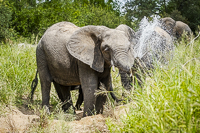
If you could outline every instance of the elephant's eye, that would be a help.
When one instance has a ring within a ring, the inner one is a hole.
[[[103,51],[107,52],[108,50],[109,52],[109,48],[110,47],[107,46],[103,47]]]
[[[110,48],[106,47],[105,46],[104,51],[108,51],[109,49]]]
[[[131,49],[131,45],[128,49],[129,52]]]

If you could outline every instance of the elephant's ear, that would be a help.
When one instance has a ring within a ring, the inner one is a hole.
[[[127,36],[129,39],[129,41],[133,42],[135,39],[135,31],[131,28],[128,26],[124,24],[119,25],[116,29],[117,30],[124,31]]]
[[[74,33],[70,38],[66,46],[68,50],[71,55],[84,63],[88,65],[93,69],[99,72],[103,72],[104,70],[104,59],[102,54],[100,50],[101,36],[101,34],[109,28],[102,26],[90,26],[92,25],[83,27],[76,31]]]

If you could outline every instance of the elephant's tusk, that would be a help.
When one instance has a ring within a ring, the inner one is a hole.
[[[113,61],[111,60],[112,71],[115,72],[115,69]]]
[[[132,71],[130,74],[130,77],[132,77]],[[130,69],[130,71],[131,71],[131,70]]]
[[[116,79],[119,75],[119,71],[118,74],[116,77]]]
[[[115,68],[116,67],[112,66],[112,71],[115,72]]]

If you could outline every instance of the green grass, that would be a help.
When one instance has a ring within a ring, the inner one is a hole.
[[[152,77],[148,77],[144,85],[143,89],[141,89],[137,86],[135,86],[135,90],[129,94],[122,88],[119,77],[117,77],[117,73],[112,73],[113,84],[115,92],[118,98],[122,98],[125,99],[125,103],[129,103],[126,116],[120,118],[120,120],[116,120],[113,118],[108,118],[106,123],[110,132],[185,132],[200,132],[200,38],[191,45],[186,48],[184,43],[179,45],[175,51],[174,59],[170,61],[169,65],[161,68],[159,67],[156,68]],[[14,106],[18,108],[23,108],[24,106],[28,106],[27,110],[30,110],[43,117],[43,110],[41,108],[41,95],[40,84],[38,84],[34,97],[34,104],[27,100],[31,90],[31,83],[35,76],[36,69],[35,48],[20,48],[16,45],[11,45],[8,44],[4,45],[0,45],[0,115],[6,111],[5,108],[9,106]],[[51,92],[50,102],[52,106],[53,112],[50,116],[44,116],[46,119],[50,120],[55,119],[69,121],[74,120],[74,116],[63,113],[61,109],[61,105],[54,89],[52,89]],[[30,128],[29,130],[35,132],[47,132],[52,128],[43,126],[46,122],[41,120],[39,126]],[[77,90],[72,93],[73,102],[76,102],[77,94]],[[64,130],[70,128],[64,124],[61,124],[59,130]],[[107,106],[113,105],[113,100],[109,97]],[[121,97],[122,93],[126,93],[124,97]]]
[[[159,133],[168,132],[200,132],[200,39],[195,41],[195,43],[185,48],[185,44],[180,44],[180,46],[175,50],[175,54],[173,59],[168,66],[162,68],[158,67],[156,69],[153,76],[148,78],[145,83],[144,87],[142,90],[138,88],[134,91],[134,95],[130,96],[132,100],[131,105],[129,108],[129,112],[127,112],[127,116],[122,118],[120,123],[112,120],[113,119],[108,119],[107,122],[108,127],[111,132],[161,132]]]
[[[0,45],[0,95],[0,102],[8,105],[9,104],[13,105],[11,104],[21,103],[21,99],[27,97],[30,92],[30,86],[31,82],[34,77],[34,74],[36,70],[35,49],[36,48],[20,48],[17,46],[4,45]]]

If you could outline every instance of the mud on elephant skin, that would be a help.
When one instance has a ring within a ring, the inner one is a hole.
[[[56,87],[55,83],[59,84],[63,86],[74,86],[81,85],[83,93],[84,101],[84,111],[83,116],[87,116],[91,115],[95,113],[103,113],[103,106],[106,101],[106,95],[101,95],[95,96],[95,91],[97,91],[99,87],[100,82],[104,84],[106,88],[110,92],[111,76],[110,70],[111,66],[115,66],[122,70],[126,72],[130,71],[131,67],[133,64],[133,50],[131,46],[130,37],[123,31],[115,29],[111,29],[104,26],[95,26],[91,25],[82,27],[78,27],[70,22],[60,22],[51,26],[44,34],[38,44],[36,51],[36,55],[37,67],[39,74],[42,92],[42,105],[46,107],[48,112],[49,105],[51,82],[54,82],[54,86]],[[69,89],[65,88],[67,100],[71,97]]]

